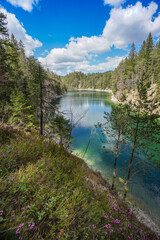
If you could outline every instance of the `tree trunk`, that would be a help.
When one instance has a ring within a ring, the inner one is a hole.
[[[134,142],[133,146],[132,153],[130,160],[128,173],[127,180],[125,185],[124,200],[125,200],[127,195],[129,182],[130,180],[131,170],[132,168],[134,155],[136,147],[137,137],[138,133],[139,121],[139,113],[138,111],[138,115],[136,127],[134,138]]]
[[[39,67],[39,71],[40,85],[40,133],[42,137],[43,135],[43,87],[41,75],[40,65]]]
[[[113,191],[114,187],[116,178],[116,168],[117,164],[118,152],[119,145],[120,135],[120,128],[118,132],[118,137],[116,147],[116,152],[114,165],[113,174],[112,186],[111,188]]]

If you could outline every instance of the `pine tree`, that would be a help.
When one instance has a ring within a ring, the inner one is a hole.
[[[3,38],[8,37],[7,23],[6,19],[7,19],[6,15],[5,15],[2,13],[0,13],[0,35],[1,39],[3,36]]]
[[[149,35],[147,39],[146,46],[146,71],[150,71],[151,69],[152,62],[152,58],[151,54],[153,49],[153,38],[151,33],[149,33]]]
[[[8,123],[10,124],[14,124],[18,125],[22,127],[26,130],[30,130],[33,128],[35,128],[35,121],[33,113],[33,109],[32,108],[28,103],[23,93],[17,89],[15,89],[12,93],[10,101],[11,101],[10,109],[11,113],[11,117],[9,119]]]
[[[10,84],[7,76],[8,70],[9,69],[8,60],[7,56],[6,49],[8,34],[6,16],[2,13],[0,13],[0,116],[3,122],[6,117],[7,120],[7,112],[8,106],[7,102],[9,101],[9,97],[10,93],[9,88],[8,90]]]
[[[150,155],[147,148],[146,141],[146,139],[148,143],[153,142],[160,143],[160,137],[159,135],[160,127],[157,123],[157,121],[160,116],[155,110],[156,107],[153,101],[154,100],[149,100],[147,94],[147,89],[145,83],[145,77],[146,77],[144,72],[143,71],[140,75],[139,79],[137,82],[137,86],[138,94],[136,102],[131,101],[129,104],[131,114],[129,115],[130,119],[128,119],[130,123],[130,128],[126,129],[129,133],[129,135],[132,141],[132,149],[131,154],[128,171],[127,178],[125,186],[124,198],[126,198],[128,187],[130,180],[133,163],[136,150],[140,149],[141,150],[143,146],[144,148],[143,154],[144,152],[149,159]],[[146,148],[146,153],[145,151]]]
[[[118,157],[123,149],[123,145],[128,141],[126,137],[125,139],[126,132],[126,128],[128,128],[128,124],[129,124],[128,120],[129,112],[129,108],[127,104],[122,104],[122,103],[118,105],[112,107],[112,110],[111,114],[107,113],[105,113],[104,117],[106,120],[107,121],[103,124],[100,123],[96,126],[97,130],[102,138],[101,140],[103,144],[105,143],[110,144],[109,140],[110,141],[111,139],[111,144],[114,138],[114,145],[112,149],[108,149],[114,154],[115,158],[114,159],[114,164],[112,181],[112,185],[111,189],[114,190],[115,188],[116,174]],[[104,150],[106,148],[105,145],[103,146]]]
[[[8,44],[6,48],[6,50],[8,57],[8,63],[10,67],[10,70],[8,74],[8,78],[12,81],[13,81],[16,86],[19,87],[20,85],[20,83],[19,79],[21,78],[21,74],[22,74],[19,67],[19,52],[18,43],[13,34],[11,36],[11,40]]]

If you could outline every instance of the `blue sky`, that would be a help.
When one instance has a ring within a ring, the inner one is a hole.
[[[17,39],[24,42],[26,53],[28,56],[33,54],[40,61],[42,65],[59,74],[64,75],[72,71],[82,71],[86,73],[93,72],[102,72],[114,69],[119,63],[128,53],[131,43],[136,42],[137,50],[143,40],[147,38],[150,31],[154,37],[155,41],[160,38],[160,5],[159,0],[150,1],[120,0],[71,0],[67,1],[61,0],[1,0],[0,7],[0,11],[4,12],[7,16],[9,33],[14,33]]]

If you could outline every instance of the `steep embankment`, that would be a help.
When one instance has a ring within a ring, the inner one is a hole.
[[[98,173],[94,172],[87,167],[83,160],[76,157],[67,152],[63,147],[47,141],[47,139],[39,137],[36,133],[25,133],[6,126],[0,126],[0,172],[1,196],[0,227],[1,239],[34,239],[115,239],[119,240],[122,239],[157,239],[156,236],[136,220],[130,209],[121,202],[116,195],[113,196],[107,183]]]

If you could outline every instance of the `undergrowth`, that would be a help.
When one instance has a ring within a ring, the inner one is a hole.
[[[83,161],[72,155],[60,146],[53,143],[49,142],[44,138],[39,137],[36,133],[27,133],[12,129],[5,126],[0,126],[0,192],[1,196],[0,205],[0,239],[6,240],[11,239],[28,240],[30,239],[35,240],[39,239],[43,240],[58,239],[98,239],[110,239],[114,240],[129,239],[157,239],[155,235],[138,222],[133,215],[130,209],[118,200],[118,197],[113,196],[109,188],[105,188],[95,181],[96,173],[90,171]]]

